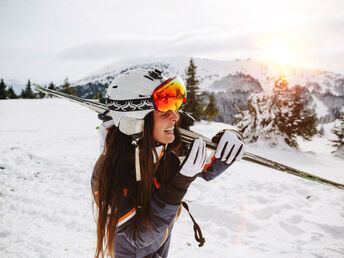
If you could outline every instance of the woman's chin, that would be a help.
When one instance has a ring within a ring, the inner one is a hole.
[[[175,135],[173,134],[165,134],[159,142],[163,143],[164,144],[168,144],[172,143],[175,139]]]

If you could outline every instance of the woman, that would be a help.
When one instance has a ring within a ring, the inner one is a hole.
[[[178,156],[178,152],[181,145],[180,135],[178,130],[179,116],[177,111],[186,99],[186,88],[179,77],[167,78],[158,70],[133,70],[120,74],[109,86],[106,97],[106,103],[109,107],[112,120],[104,123],[101,128],[101,132],[106,138],[102,152],[95,166],[92,178],[92,189],[95,201],[98,207],[97,230],[97,244],[96,257],[103,256],[107,254],[118,257],[167,257],[170,241],[172,227],[179,211],[181,202],[190,184],[199,176],[208,181],[213,179],[224,171],[236,160],[240,160],[244,152],[244,146],[235,133],[226,131],[219,134],[220,140],[215,155],[210,164],[205,165],[207,156],[205,144],[201,138],[196,139],[192,144],[187,155],[181,164]]]

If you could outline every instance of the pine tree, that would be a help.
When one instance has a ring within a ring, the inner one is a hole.
[[[22,91],[21,97],[24,98],[31,99],[36,97],[36,96],[35,92],[34,94],[31,88],[31,83],[29,79],[28,82],[26,86],[25,90]]]
[[[55,85],[53,82],[51,82],[48,87],[48,89],[55,90],[56,90],[56,86]],[[47,95],[48,99],[50,96],[50,98],[54,97],[50,94]]]
[[[202,102],[202,97],[199,93],[199,89],[198,85],[199,81],[196,78],[196,68],[197,68],[194,63],[192,58],[191,57],[189,64],[186,74],[186,79],[187,97],[187,101],[185,105],[184,105],[182,109],[186,112],[188,113],[195,118],[195,120],[199,121],[203,113]]]
[[[6,99],[8,94],[8,92],[6,90],[6,86],[3,79],[1,79],[0,84],[0,99]]]
[[[99,91],[98,91],[94,94],[93,99],[99,99],[103,98],[102,93]]]
[[[48,89],[55,90],[56,90],[56,88],[53,82],[51,82],[48,87]]]
[[[338,153],[340,153],[344,155],[344,114],[341,114],[341,115],[337,121],[339,120],[339,124],[335,125],[333,129],[331,130],[334,135],[335,133],[336,139],[330,141],[334,144],[331,145],[336,148],[335,149],[332,153],[340,154]]]
[[[288,85],[284,79],[277,80],[272,94],[260,93],[251,94],[248,103],[248,110],[242,111],[239,109],[236,118],[236,122],[237,126],[245,138],[247,138],[249,142],[255,142],[261,137],[269,141],[271,145],[277,145],[280,139],[281,139],[290,146],[297,147],[296,136],[300,136],[309,141],[316,132],[316,115],[306,108],[302,97],[300,91],[301,88],[298,85],[288,90]]]
[[[64,83],[62,87],[62,92],[68,94],[76,96],[74,95],[76,95],[76,91],[74,89],[70,88],[70,83],[68,81],[68,77],[66,77],[66,80],[65,78]]]
[[[289,117],[289,125],[286,131],[291,135],[297,135],[301,137],[306,140],[311,140],[311,137],[317,133],[316,127],[317,119],[316,114],[310,110],[306,108],[306,103],[302,95],[300,86],[296,85],[290,89],[290,100],[292,103],[291,117]]]
[[[12,87],[9,87],[8,92],[8,98],[11,99],[17,99],[18,97],[14,91]]]
[[[214,117],[216,117],[219,113],[218,109],[217,108],[215,103],[215,99],[214,94],[211,94],[209,98],[209,101],[204,111],[204,114],[207,120],[212,121],[213,121]]]
[[[275,122],[275,117],[277,112],[277,108],[273,104],[273,96],[262,92],[258,93],[252,93],[248,100],[248,106],[247,110],[241,110],[237,107],[238,112],[235,116],[235,123],[237,127],[242,134],[245,139],[249,142],[256,142],[260,138],[262,138],[269,141],[271,145],[278,145],[277,137],[281,135]]]
[[[19,97],[24,98],[26,98],[25,94],[26,94],[24,89],[23,88]]]

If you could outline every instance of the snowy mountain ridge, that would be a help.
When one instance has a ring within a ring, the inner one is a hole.
[[[204,90],[211,91],[214,83],[229,75],[234,75],[238,73],[246,74],[251,76],[255,79],[260,82],[264,91],[271,91],[276,80],[282,75],[286,76],[290,85],[298,85],[308,87],[310,91],[316,90],[320,93],[324,93],[328,92],[335,96],[344,95],[344,75],[327,71],[302,68],[289,65],[283,66],[269,62],[255,61],[251,59],[239,59],[228,61],[223,61],[197,58],[193,58],[194,62],[197,67],[196,71],[200,82],[200,88]],[[119,61],[109,65],[84,78],[73,83],[72,86],[83,86],[90,83],[101,84],[108,84],[119,74],[123,71],[138,68],[157,68],[163,70],[167,75],[174,74],[184,75],[190,59],[189,57],[167,57],[165,58],[142,58]]]
[[[219,114],[214,120],[232,124],[236,110],[234,104],[243,110],[247,108],[247,99],[251,93],[260,91],[271,92],[274,87],[276,81],[282,76],[288,81],[290,87],[297,85],[303,87],[304,97],[307,101],[308,108],[312,109],[316,112],[320,123],[327,123],[333,121],[337,118],[339,113],[344,111],[344,74],[337,74],[327,71],[315,70],[287,65],[283,66],[268,62],[255,61],[250,59],[241,60],[221,61],[208,59],[194,58],[194,63],[196,66],[196,73],[200,89],[204,91],[207,96],[211,93],[215,93],[215,99],[219,110]],[[96,72],[72,84],[76,88],[77,94],[85,98],[92,98],[98,90],[103,93],[115,77],[121,73],[128,70],[144,68],[157,68],[163,71],[166,75],[171,76],[176,74],[185,77],[190,58],[186,57],[167,57],[165,58],[141,58],[128,60],[124,60],[111,64]]]

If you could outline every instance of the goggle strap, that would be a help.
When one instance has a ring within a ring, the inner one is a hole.
[[[108,107],[111,110],[119,112],[141,111],[144,110],[151,110],[155,108],[154,104],[154,100],[151,96],[147,98],[143,98],[126,100],[115,100],[107,98],[106,97],[105,103]]]

